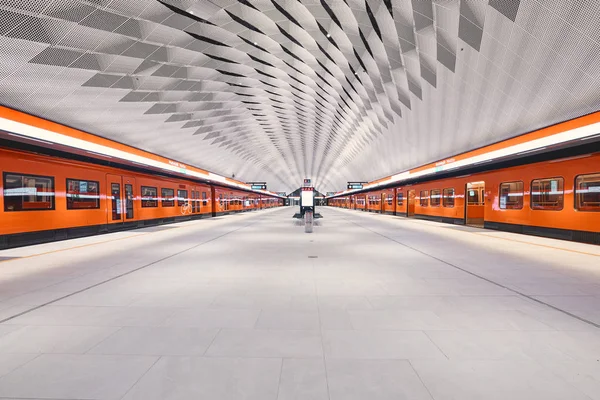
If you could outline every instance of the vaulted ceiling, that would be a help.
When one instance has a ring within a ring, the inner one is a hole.
[[[271,190],[291,191],[309,176],[321,191],[343,189],[347,180],[370,180],[600,109],[600,0],[163,0],[0,0],[0,103],[24,111],[241,180],[267,181]]]

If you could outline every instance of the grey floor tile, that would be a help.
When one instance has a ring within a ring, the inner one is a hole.
[[[434,400],[407,360],[327,360],[327,373],[331,400],[361,400],[365,399],[380,400]]]
[[[0,354],[0,377],[1,377],[11,372],[17,368],[20,367],[30,361],[39,356],[38,354]]]
[[[373,308],[366,296],[330,296],[322,295],[318,297],[319,310],[326,310],[332,309],[336,310],[338,309],[349,310],[365,310]]]
[[[350,330],[354,329],[349,315],[347,310],[340,309],[327,309],[319,311],[319,316],[321,325],[321,329],[326,330]]]
[[[432,311],[440,309],[447,309],[448,305],[448,299],[456,296],[396,296],[387,295],[383,296],[369,296],[369,301],[373,309],[384,310],[408,310],[413,311],[424,310],[428,310]]]
[[[275,294],[253,293],[240,293],[241,291],[232,293],[225,293],[220,295],[215,298],[210,307],[220,308],[233,309],[291,309],[292,296],[289,294]]]
[[[204,400],[276,400],[282,360],[278,359],[240,359],[218,358],[163,357],[127,394],[122,400],[187,400],[191,399]]]
[[[117,327],[128,326],[157,326],[164,325],[165,321],[174,313],[174,309],[130,307],[102,307],[80,306],[59,306],[49,305],[30,312],[5,323],[10,324],[44,326],[113,326]]]
[[[22,328],[21,326],[17,325],[0,325],[0,338],[3,336],[8,334],[14,331]]]
[[[348,312],[353,328],[359,330],[447,330],[452,329],[451,325],[443,320],[432,311],[422,310],[412,311],[414,310],[366,310],[354,311]]]
[[[539,334],[535,332],[511,331],[430,331],[426,333],[448,358],[460,360],[476,359],[499,360],[537,360],[545,362],[551,360],[573,360],[567,351],[562,351],[558,342],[552,339],[553,335]]]
[[[92,354],[137,355],[165,355],[198,356],[203,355],[206,350],[215,337],[219,329],[187,328],[163,327],[126,327],[121,329],[103,341],[88,352]]]
[[[62,306],[121,306],[119,307],[127,306],[143,295],[135,292],[113,290],[102,286],[99,286],[65,298],[58,301],[53,305]]]
[[[329,400],[327,380],[327,376],[324,363],[322,359],[284,359],[280,379],[278,400]]]
[[[166,326],[182,327],[198,327],[207,329],[218,328],[237,328],[241,329],[254,327],[259,316],[261,310],[253,309],[209,309],[188,308],[177,310],[165,323]]]
[[[266,310],[262,310],[255,327],[257,329],[272,329],[295,330],[319,330],[320,326],[318,311],[277,310],[268,309]]]
[[[206,356],[227,357],[278,357],[301,358],[318,358],[323,356],[322,349],[321,337],[318,331],[280,330],[258,330],[236,329],[222,329],[206,352]]]
[[[533,316],[517,310],[490,310],[486,311],[473,311],[469,312],[465,311],[437,311],[436,313],[451,329],[462,330],[500,330],[545,331],[555,330],[555,328],[542,322]]]
[[[133,385],[152,365],[157,359],[156,357],[83,355],[41,355],[35,359],[5,376],[0,379],[0,397],[78,399],[120,399]]]
[[[423,332],[413,331],[339,331],[323,331],[323,344],[326,357],[334,359],[410,359],[423,358],[444,359],[445,357],[435,345]]]
[[[433,396],[437,400],[474,399],[499,400],[530,400],[534,399],[555,400],[590,400],[587,396],[576,388],[535,362],[527,360],[475,360],[460,361],[450,360],[433,362],[429,360],[416,360],[411,362],[413,366]]]
[[[18,305],[23,305],[36,306],[50,302],[70,294],[72,292],[63,291],[61,292],[45,290],[40,290],[20,295],[6,300],[6,302],[11,304]]]
[[[600,400],[600,360],[589,360],[587,361],[554,361],[544,362],[543,365],[547,370],[551,371],[574,387],[578,389],[592,400]]]
[[[115,327],[59,326],[27,326],[0,337],[0,353],[48,353],[79,354],[84,353],[104,339],[119,329]]]

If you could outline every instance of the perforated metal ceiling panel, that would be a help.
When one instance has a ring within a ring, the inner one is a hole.
[[[267,181],[271,190],[292,191],[304,177],[311,177],[322,192],[345,188],[346,180],[370,180],[600,109],[600,0],[327,0],[0,0],[0,103],[18,109],[185,162],[243,180]]]

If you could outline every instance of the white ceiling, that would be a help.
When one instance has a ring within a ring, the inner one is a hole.
[[[270,190],[290,191],[298,187],[304,177],[311,177],[320,191],[343,190],[347,181],[371,180],[600,109],[600,0],[563,0],[249,0],[0,0],[0,103],[221,174],[247,181],[267,181]]]

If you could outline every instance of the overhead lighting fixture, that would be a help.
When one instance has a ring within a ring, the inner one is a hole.
[[[583,141],[597,138],[600,138],[600,134],[596,135],[595,135],[587,137],[581,139],[579,139]]]
[[[194,11],[189,11],[189,13],[193,15],[194,13]]]
[[[254,45],[257,46],[257,42],[253,42]]]
[[[534,152],[543,150],[547,148],[547,146],[542,147],[533,149],[518,153],[515,155],[522,155]]]
[[[329,32],[327,35],[327,38],[330,38],[331,36],[331,35]]]

